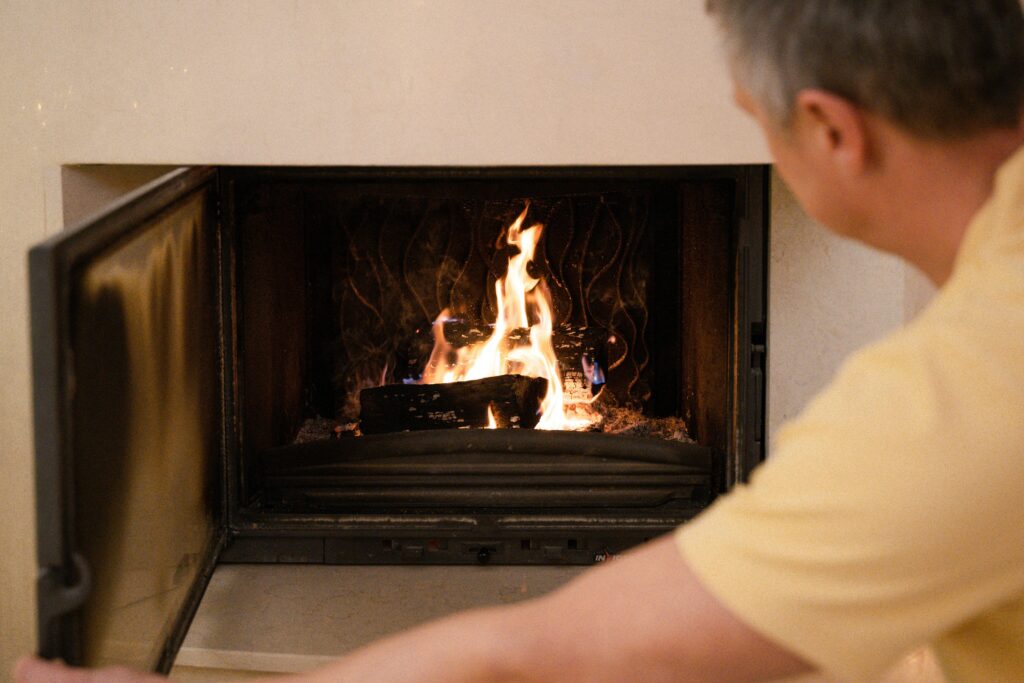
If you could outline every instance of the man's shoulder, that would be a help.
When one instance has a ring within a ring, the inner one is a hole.
[[[990,441],[994,428],[1001,437],[995,445],[1003,448],[1016,437],[1024,444],[1024,365],[1021,361],[1024,335],[1024,255],[1016,272],[1004,277],[981,276],[948,288],[912,323],[847,358],[831,384],[812,403],[796,423],[819,420],[831,422],[835,428],[866,429],[876,437],[892,439],[907,447],[924,444]]]

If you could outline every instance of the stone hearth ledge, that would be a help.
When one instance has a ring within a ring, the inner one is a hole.
[[[368,643],[435,618],[474,607],[512,603],[549,593],[584,571],[585,567],[459,566],[220,565],[216,570],[171,672],[175,680],[197,682],[239,680],[253,676],[309,670]],[[921,648],[906,657],[877,683],[946,683],[932,652]],[[789,683],[830,683],[828,677],[811,676],[794,679]]]
[[[217,567],[177,658],[173,675],[187,680],[209,680],[199,670],[289,673],[311,669],[372,641],[438,617],[474,607],[512,603],[545,594],[582,572],[582,567],[457,566],[222,565]]]

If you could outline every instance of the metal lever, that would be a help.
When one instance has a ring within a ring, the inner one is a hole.
[[[68,586],[61,582],[59,569],[50,567],[43,570],[38,580],[39,596],[39,623],[42,628],[54,619],[77,609],[83,605],[92,588],[92,580],[91,571],[87,562],[79,553],[72,553],[71,558],[75,582]]]

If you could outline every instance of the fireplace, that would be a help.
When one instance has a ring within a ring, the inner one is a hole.
[[[184,168],[140,190],[92,221],[33,250],[31,260],[39,515],[40,631],[45,652],[92,663],[111,653],[122,630],[144,630],[161,649],[127,658],[169,663],[217,562],[392,564],[586,564],[601,561],[687,521],[763,459],[765,412],[767,174],[765,166],[596,168]],[[471,361],[491,341],[505,350],[501,372],[468,371]],[[518,323],[498,320],[517,290],[527,304]],[[458,383],[429,380],[438,363],[456,372]],[[524,356],[531,349],[549,349],[547,372]],[[508,282],[517,255],[526,287]],[[569,417],[552,423],[550,405]],[[164,588],[154,603],[153,582]]]

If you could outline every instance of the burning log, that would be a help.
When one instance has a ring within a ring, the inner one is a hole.
[[[602,328],[563,324],[554,328],[552,335],[552,346],[556,354],[567,396],[573,400],[585,400],[591,397],[591,384],[601,386],[604,381],[604,370],[606,366],[608,332]],[[462,320],[453,319],[442,322],[444,340],[454,350],[476,346],[486,342],[493,332],[493,325],[466,322]],[[419,331],[406,345],[405,350],[408,368],[406,375],[410,378],[417,378],[422,374],[434,342],[433,330],[427,329]],[[508,330],[506,338],[510,346],[528,345],[530,331],[527,327]],[[598,378],[588,374],[585,369],[586,363],[596,370]]]
[[[389,385],[361,390],[360,431],[365,434],[418,430],[464,428],[487,428],[491,423],[498,428],[532,428],[538,423],[541,403],[547,391],[547,379],[515,375],[506,375],[475,380],[442,384],[416,385]]]

